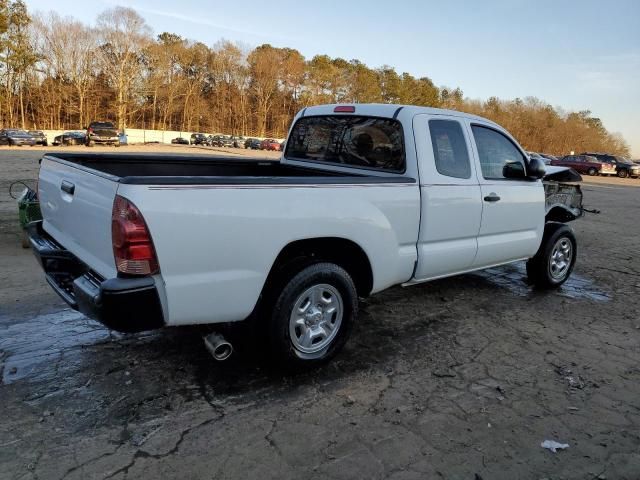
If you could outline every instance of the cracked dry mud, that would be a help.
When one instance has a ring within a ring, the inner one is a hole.
[[[603,211],[574,223],[579,242],[579,258],[572,283],[556,293],[535,292],[525,283],[522,264],[404,289],[395,288],[362,302],[360,322],[345,352],[324,369],[302,375],[284,376],[244,349],[226,363],[215,363],[204,349],[198,328],[173,329],[134,335],[115,334],[69,309],[50,291],[29,251],[21,251],[13,206],[5,191],[10,179],[36,176],[38,151],[0,150],[0,260],[3,272],[0,295],[0,479],[244,478],[367,479],[640,479],[640,311],[640,262],[638,255],[640,181],[591,180],[585,186],[585,204]],[[570,444],[569,448],[554,454],[539,445],[548,439]]]

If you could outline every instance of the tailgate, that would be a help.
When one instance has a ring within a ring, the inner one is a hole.
[[[117,275],[113,253],[111,235],[111,217],[113,204],[118,186],[117,181],[74,166],[67,162],[55,160],[45,156],[42,161],[39,177],[38,193],[44,222],[43,227],[53,238],[87,265],[105,278],[111,278]]]

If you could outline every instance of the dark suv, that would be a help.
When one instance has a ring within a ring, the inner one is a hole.
[[[208,143],[208,138],[205,134],[199,133],[192,133],[190,137],[190,144],[193,145],[207,145]]]
[[[109,144],[118,147],[120,146],[120,136],[118,131],[112,122],[91,122],[87,129],[85,142],[87,146],[93,146],[96,144]]]
[[[589,155],[595,157],[601,162],[614,166],[617,176],[621,178],[632,177],[640,177],[640,166],[629,160],[623,157],[600,153],[584,153],[581,155]]]

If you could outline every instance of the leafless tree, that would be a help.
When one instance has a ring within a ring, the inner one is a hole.
[[[97,54],[100,67],[110,82],[116,94],[116,116],[119,128],[124,130],[128,111],[133,94],[132,88],[142,69],[142,60],[144,48],[151,42],[151,31],[141,16],[134,9],[123,7],[115,7],[101,13],[97,19],[97,32],[100,43]]]

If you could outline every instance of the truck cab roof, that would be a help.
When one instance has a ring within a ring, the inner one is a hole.
[[[298,113],[297,118],[304,116],[329,115],[353,115],[370,116],[388,118],[395,118],[409,116],[409,117],[420,114],[441,115],[454,116],[458,117],[478,120],[492,125],[501,130],[504,129],[497,124],[483,117],[463,112],[452,110],[436,108],[397,104],[328,104],[309,107],[302,110]],[[341,108],[343,107],[353,107],[353,111],[336,111],[336,108]]]

